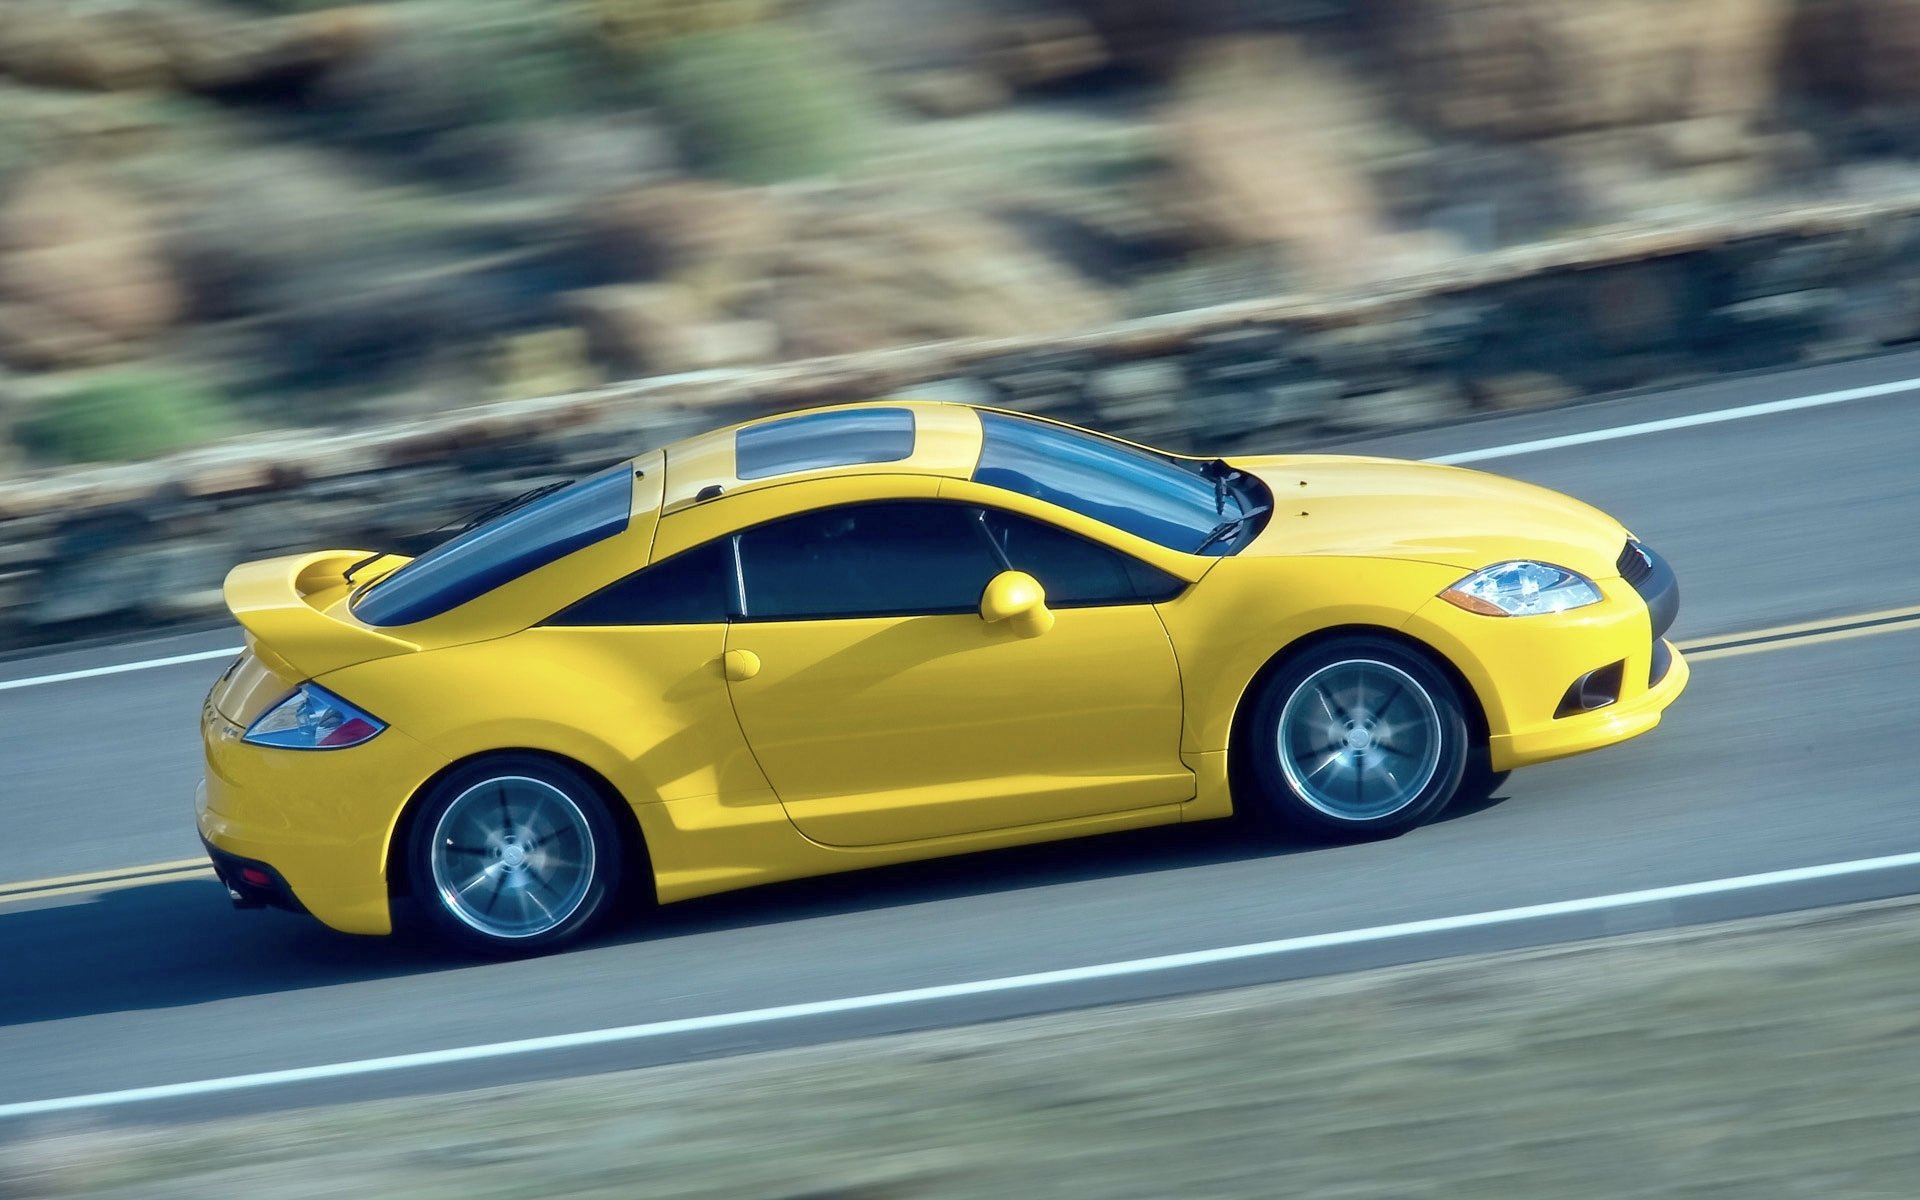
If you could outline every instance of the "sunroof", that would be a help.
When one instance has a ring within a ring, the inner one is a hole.
[[[814,413],[747,426],[736,434],[736,476],[741,479],[755,479],[819,468],[901,461],[913,455],[915,430],[912,410],[901,408],[867,408]]]

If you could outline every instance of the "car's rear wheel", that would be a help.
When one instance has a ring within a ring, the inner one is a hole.
[[[464,948],[497,956],[547,951],[583,935],[609,908],[622,868],[622,842],[595,788],[579,773],[559,763],[532,756],[502,756],[462,766],[436,782],[413,823],[409,865],[417,900],[434,935]]]
[[[1328,640],[1291,659],[1265,681],[1246,731],[1245,764],[1255,786],[1255,810],[1270,823],[1320,838],[1359,839],[1394,836],[1418,825],[1443,809],[1459,788],[1468,760],[1468,731],[1460,698],[1450,680],[1421,653],[1390,639],[1358,636]]]

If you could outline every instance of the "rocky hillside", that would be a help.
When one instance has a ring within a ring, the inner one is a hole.
[[[0,0],[0,474],[52,462],[137,457],[246,428],[329,425],[654,375],[953,337],[1085,328],[1122,317],[1282,292],[1344,290],[1517,243],[1620,223],[1657,224],[1823,196],[1875,196],[1911,187],[1920,146],[1920,0],[399,0],[351,5],[318,0]]]

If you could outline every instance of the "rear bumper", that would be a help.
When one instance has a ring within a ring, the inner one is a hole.
[[[240,729],[208,706],[201,717],[207,770],[196,801],[198,830],[219,874],[244,907],[256,902],[303,910],[337,931],[362,934],[390,934],[392,921],[387,872],[387,850],[406,798],[444,762],[398,730],[390,729],[361,746],[321,752],[286,750],[252,745],[239,740]],[[270,873],[267,888],[233,886],[248,864]]]
[[[267,863],[243,858],[219,849],[202,837],[202,844],[212,863],[217,877],[227,889],[234,907],[238,909],[277,908],[306,915],[307,910],[278,871]]]

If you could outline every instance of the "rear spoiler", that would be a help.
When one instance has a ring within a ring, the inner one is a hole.
[[[344,578],[346,569],[367,554],[356,550],[330,550],[245,563],[232,569],[224,583],[225,604],[249,636],[250,649],[258,656],[291,676],[308,679],[354,664],[415,651],[418,646],[355,620],[347,602],[353,586]]]

